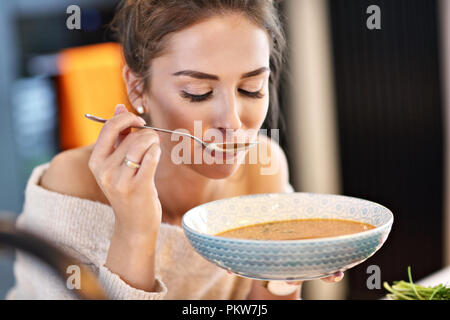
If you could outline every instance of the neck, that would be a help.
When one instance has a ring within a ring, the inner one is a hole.
[[[212,201],[225,180],[217,180],[208,178],[199,174],[184,164],[176,165],[171,161],[170,152],[163,151],[155,174],[155,184],[158,191],[158,195],[161,203],[163,214],[163,220],[170,221],[179,222],[185,212],[194,207],[206,202]]]

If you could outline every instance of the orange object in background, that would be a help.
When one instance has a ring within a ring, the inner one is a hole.
[[[115,43],[104,43],[62,50],[58,58],[58,66],[61,74],[58,84],[59,97],[60,133],[61,148],[64,150],[89,145],[96,141],[103,125],[85,118],[84,114],[89,113],[104,118],[112,118],[116,104],[125,104],[130,111],[130,107],[125,84],[122,77],[122,71],[124,63],[121,46]]]

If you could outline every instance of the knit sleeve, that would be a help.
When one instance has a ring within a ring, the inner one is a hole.
[[[99,269],[99,280],[107,294],[110,299],[119,300],[117,299],[132,300],[162,300],[167,293],[167,289],[165,285],[162,281],[159,276],[155,276],[155,288],[153,292],[148,292],[138,289],[134,288],[130,286],[125,282],[116,274],[112,273],[107,267],[101,266]]]

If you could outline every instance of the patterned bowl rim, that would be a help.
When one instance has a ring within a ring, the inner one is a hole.
[[[338,241],[343,241],[349,239],[357,239],[361,237],[367,237],[381,232],[388,228],[391,228],[394,220],[393,213],[386,207],[378,203],[372,201],[350,196],[346,196],[337,194],[315,193],[305,192],[294,192],[292,193],[267,193],[243,195],[211,201],[192,208],[183,215],[182,222],[182,227],[185,233],[188,231],[192,233],[211,240],[219,240],[222,242],[231,242],[243,244],[268,244],[272,245],[291,244],[291,245],[300,244],[316,243]],[[289,196],[293,194],[320,196],[335,198],[343,198],[354,199],[368,203],[377,206],[388,214],[389,218],[386,222],[379,226],[369,230],[345,235],[312,239],[288,240],[261,240],[247,239],[229,238],[203,233],[193,229],[186,224],[186,220],[190,215],[194,215],[196,211],[200,208],[208,206],[214,203],[226,202],[232,200],[243,198],[260,197],[275,195]],[[383,243],[386,239],[385,237]]]

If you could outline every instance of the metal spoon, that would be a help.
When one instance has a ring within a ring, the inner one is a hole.
[[[186,136],[191,138],[202,145],[207,149],[225,153],[234,153],[238,151],[244,150],[256,145],[260,142],[236,143],[208,143],[192,135],[186,133],[164,129],[148,126],[139,126],[141,127],[132,126],[132,128],[141,129],[147,128],[162,132],[170,133],[174,133],[180,135]],[[98,122],[104,123],[108,120],[89,114],[85,114],[85,117],[91,120]]]

